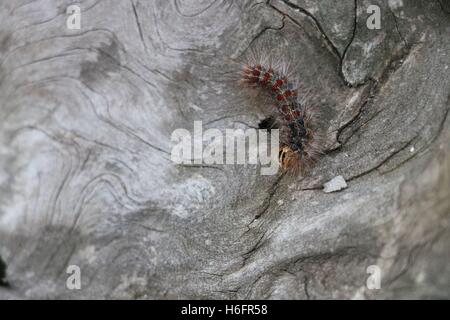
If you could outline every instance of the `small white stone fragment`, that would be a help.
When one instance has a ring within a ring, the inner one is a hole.
[[[322,190],[326,193],[329,193],[341,190],[347,187],[347,184],[344,178],[340,175],[335,177],[328,182],[324,184],[324,189]]]
[[[410,151],[412,154],[415,150],[414,146],[413,145],[410,149]]]

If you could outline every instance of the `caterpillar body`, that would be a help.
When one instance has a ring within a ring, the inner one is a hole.
[[[304,105],[298,95],[298,89],[295,82],[291,81],[283,68],[277,68],[271,64],[264,66],[262,62],[244,64],[241,77],[241,83],[252,88],[258,88],[268,93],[272,102],[275,106],[276,112],[276,124],[280,131],[280,139],[279,160],[282,170],[297,174],[303,174],[305,170],[313,165],[321,153],[321,135],[317,132],[316,123],[316,112],[312,109]]]

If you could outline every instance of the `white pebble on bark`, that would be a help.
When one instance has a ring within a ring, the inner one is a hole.
[[[335,177],[328,182],[324,184],[324,189],[322,190],[326,193],[328,193],[338,191],[343,189],[347,187],[347,184],[344,178],[340,175]]]

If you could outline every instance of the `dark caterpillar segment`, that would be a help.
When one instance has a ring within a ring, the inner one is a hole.
[[[256,65],[254,66],[245,66],[243,73],[243,81],[252,84],[264,87],[269,86],[271,89],[271,93],[277,103],[276,106],[283,120],[288,124],[292,123],[295,127],[299,125],[303,126],[303,122],[301,110],[301,106],[297,101],[297,94],[296,90],[292,90],[293,86],[289,84],[286,78],[281,76],[274,72],[272,68],[267,68],[267,69],[260,65]]]
[[[293,105],[297,102],[296,98],[297,94],[296,90],[293,90],[293,86],[289,84],[286,78],[281,76],[274,72],[273,68],[267,68],[267,69],[260,65],[254,66],[248,66],[244,67],[243,74],[243,82],[250,84],[258,85],[262,87],[270,87],[272,96],[281,103]]]
[[[262,86],[266,86],[269,83],[273,73],[273,69],[269,68],[264,74],[261,81],[260,81]]]

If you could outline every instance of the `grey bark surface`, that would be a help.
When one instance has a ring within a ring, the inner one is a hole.
[[[0,298],[78,298],[171,299],[176,298],[213,299],[450,298],[450,142],[450,5],[445,0],[241,1],[194,0],[128,1],[81,1],[81,30],[66,29],[66,9],[73,1],[40,1],[20,0],[0,2],[0,256],[5,265],[0,272]],[[236,105],[234,88],[225,78],[236,69],[233,62],[259,43],[269,51],[277,49],[295,65],[300,81],[318,97],[327,133],[327,152],[309,174],[296,178],[285,175],[261,176],[253,166],[179,166],[170,161],[171,133],[178,128],[192,129],[194,120],[201,120],[206,128],[254,128],[267,116],[257,104]],[[81,290],[69,290],[66,285],[68,265],[81,267]],[[369,30],[366,25],[371,3],[381,7],[381,30]],[[381,269],[381,289],[369,290],[366,284],[370,264]],[[324,193],[322,185],[341,174],[349,186],[338,192]]]

